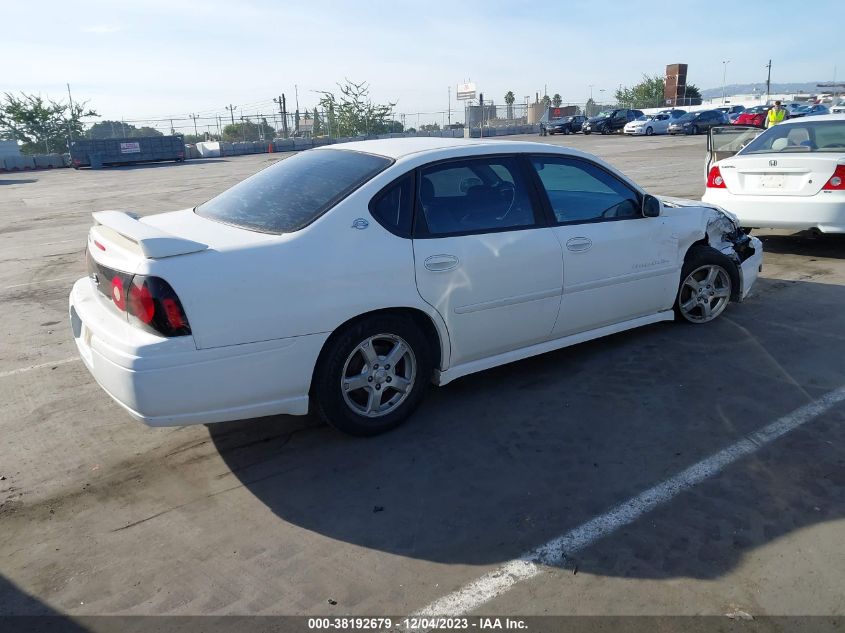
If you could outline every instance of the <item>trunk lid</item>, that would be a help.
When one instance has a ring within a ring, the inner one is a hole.
[[[803,196],[812,196],[818,193],[833,174],[840,159],[839,155],[826,155],[806,152],[808,153],[771,153],[756,155],[736,156],[719,163],[721,175],[729,192],[738,195]]]
[[[196,215],[191,208],[180,211],[153,215],[142,218],[130,212],[113,210],[93,213],[94,225],[89,232],[88,249],[96,262],[110,269],[127,273],[134,273],[142,262],[189,255],[209,250],[229,250],[272,240],[276,236],[254,232],[207,219]]]

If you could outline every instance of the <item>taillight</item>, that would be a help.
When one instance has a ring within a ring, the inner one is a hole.
[[[132,279],[128,301],[128,317],[130,322],[141,327],[169,337],[176,336],[189,335],[191,331],[188,321],[179,299],[175,292],[167,282],[161,278],[141,275],[135,275]]]
[[[727,188],[722,177],[718,166],[713,166],[710,170],[707,180],[706,187],[709,188]]]
[[[117,308],[122,311],[126,309],[126,301],[125,290],[123,282],[119,275],[115,275],[112,279],[111,284],[111,298]]]
[[[845,165],[838,165],[835,170],[834,173],[824,186],[822,190],[829,191],[845,191]]]

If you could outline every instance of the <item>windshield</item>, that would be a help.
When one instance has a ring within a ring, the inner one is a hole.
[[[610,116],[612,112],[613,111],[602,111],[597,115],[593,118],[605,118]]]
[[[679,122],[683,122],[690,121],[694,119],[696,115],[692,113],[687,113],[689,114],[685,114],[676,120]]]
[[[766,106],[755,106],[751,108],[750,108],[744,112],[751,114],[756,114],[761,113],[767,111],[768,107]]]
[[[845,154],[845,121],[803,121],[799,123],[791,123],[770,128],[738,153],[742,155],[754,154],[795,152],[836,152]]]
[[[278,234],[296,231],[309,224],[346,196],[392,163],[388,158],[347,150],[319,149],[304,152],[283,160],[259,172],[197,207],[196,214],[209,219],[255,231]]]
[[[653,120],[654,116],[652,115],[643,115],[638,117],[634,120],[639,121],[644,121]]]

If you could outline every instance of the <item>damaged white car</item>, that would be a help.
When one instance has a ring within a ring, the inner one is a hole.
[[[88,238],[88,276],[75,283],[70,298],[70,322],[81,357],[101,386],[132,415],[153,426],[204,423],[276,414],[306,414],[310,409],[341,430],[358,435],[373,435],[398,425],[418,406],[430,381],[442,386],[464,375],[642,325],[676,318],[696,325],[717,318],[729,303],[746,297],[763,261],[760,241],[744,234],[729,214],[701,203],[657,199],[595,156],[546,144],[420,138],[360,142],[311,150],[279,162],[195,208],[141,218],[123,211],[98,212]]]

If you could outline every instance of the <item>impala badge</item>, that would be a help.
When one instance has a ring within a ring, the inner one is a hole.
[[[769,166],[773,167],[777,166],[777,160],[770,160],[769,162]]]
[[[369,225],[368,221],[363,218],[358,218],[353,221],[351,228],[362,230],[366,229]]]

